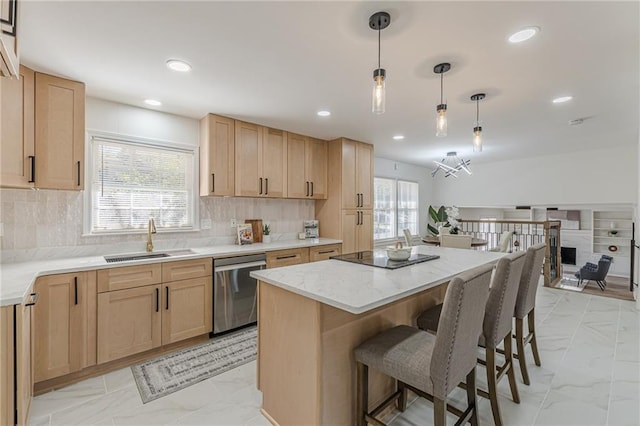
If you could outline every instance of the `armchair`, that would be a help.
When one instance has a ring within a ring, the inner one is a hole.
[[[588,263],[582,267],[579,271],[575,273],[575,277],[579,279],[578,285],[581,285],[584,280],[588,280],[586,286],[590,280],[596,281],[596,282],[602,291],[604,291],[606,284],[606,277],[610,268],[612,260],[612,257],[603,255],[596,265],[592,263]]]

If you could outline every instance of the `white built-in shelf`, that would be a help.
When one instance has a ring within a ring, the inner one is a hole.
[[[631,235],[631,231],[633,220],[632,211],[630,210],[600,211],[593,211],[593,229],[592,233],[593,243],[593,253],[605,254],[616,257],[629,257],[629,250]],[[619,231],[615,237],[608,234],[611,230]],[[617,247],[617,251],[611,251],[607,248],[613,245]]]

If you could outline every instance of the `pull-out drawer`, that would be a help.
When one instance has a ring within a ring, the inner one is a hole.
[[[268,252],[266,253],[267,261],[267,268],[273,268],[294,265],[309,262],[309,248],[295,248],[297,249],[292,249]]]
[[[161,283],[162,279],[162,267],[160,263],[155,264],[151,264],[122,267],[97,270],[98,279],[98,293],[133,288]]]
[[[333,256],[337,256],[341,254],[341,244],[333,244],[331,245],[327,245],[312,247],[309,248],[309,258],[310,262],[314,262],[323,260],[327,260]]]
[[[162,264],[162,281],[166,283],[167,282],[210,276],[212,275],[212,258],[203,258],[201,259],[196,259],[171,262],[166,262]]]

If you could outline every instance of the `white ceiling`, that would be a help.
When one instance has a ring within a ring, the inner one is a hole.
[[[40,71],[49,72],[86,82],[88,95],[143,107],[142,99],[153,98],[164,102],[158,110],[198,118],[211,112],[327,139],[343,136],[374,143],[377,156],[430,167],[451,149],[475,163],[635,143],[638,139],[639,95],[639,2],[203,2],[98,2],[22,1],[21,44],[22,62]],[[377,32],[368,29],[368,16],[381,9],[390,13],[392,24],[382,32],[382,67],[387,69],[387,112],[379,117],[370,113],[372,72],[377,66]],[[448,101],[449,137],[435,138],[435,108],[439,101],[439,80],[432,67],[442,61],[452,62],[452,70],[445,75],[445,96]],[[471,153],[475,106],[468,96],[485,91],[488,97],[480,103],[480,116],[484,130],[484,153]],[[542,28],[537,37],[519,45],[508,44],[507,37],[520,28],[533,25]],[[172,72],[163,65],[168,58],[183,58],[194,67],[189,74]],[[550,100],[565,93],[575,96],[569,103],[554,105]],[[315,115],[319,109],[330,109],[332,116],[324,119]],[[581,126],[568,126],[569,119],[588,118]],[[393,141],[393,134],[405,134],[404,141]]]

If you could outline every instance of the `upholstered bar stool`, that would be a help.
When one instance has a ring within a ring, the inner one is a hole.
[[[479,339],[478,344],[485,348],[485,361],[477,360],[482,364],[486,364],[488,392],[478,390],[478,394],[490,400],[495,424],[498,426],[503,425],[498,402],[497,384],[506,374],[508,378],[513,401],[520,403],[515,377],[512,353],[512,319],[520,284],[521,277],[526,258],[525,252],[516,252],[500,259],[497,264],[486,306],[483,325],[483,332]],[[417,320],[418,327],[427,331],[437,331],[441,325],[442,319],[437,306],[422,313]],[[504,342],[505,363],[499,367],[496,363],[496,353],[500,342]]]
[[[434,403],[434,423],[438,426],[445,426],[447,409],[462,418],[460,423],[468,421],[473,425],[478,425],[475,379],[477,340],[482,330],[481,322],[484,315],[484,308],[488,295],[492,266],[483,266],[459,275],[450,281],[443,304],[441,326],[435,336],[426,332],[404,325],[394,327],[379,334],[361,344],[354,351],[357,367],[357,389],[356,424],[360,426],[370,423],[378,425],[385,425],[376,416],[397,400],[399,409],[404,412],[407,402],[407,388]],[[368,411],[368,371],[370,367],[396,379],[397,391],[371,412]],[[447,395],[466,377],[468,406],[464,412],[446,404]]]
[[[542,243],[528,248],[526,258],[515,307],[514,314],[516,320],[515,333],[517,354],[514,356],[518,359],[523,380],[526,385],[530,385],[530,381],[526,365],[525,352],[525,345],[530,342],[535,364],[539,367],[541,364],[537,344],[535,330],[535,317],[534,315],[536,295],[541,271],[545,256],[546,245]],[[527,318],[528,324],[528,332],[526,338],[524,335],[524,319]]]

